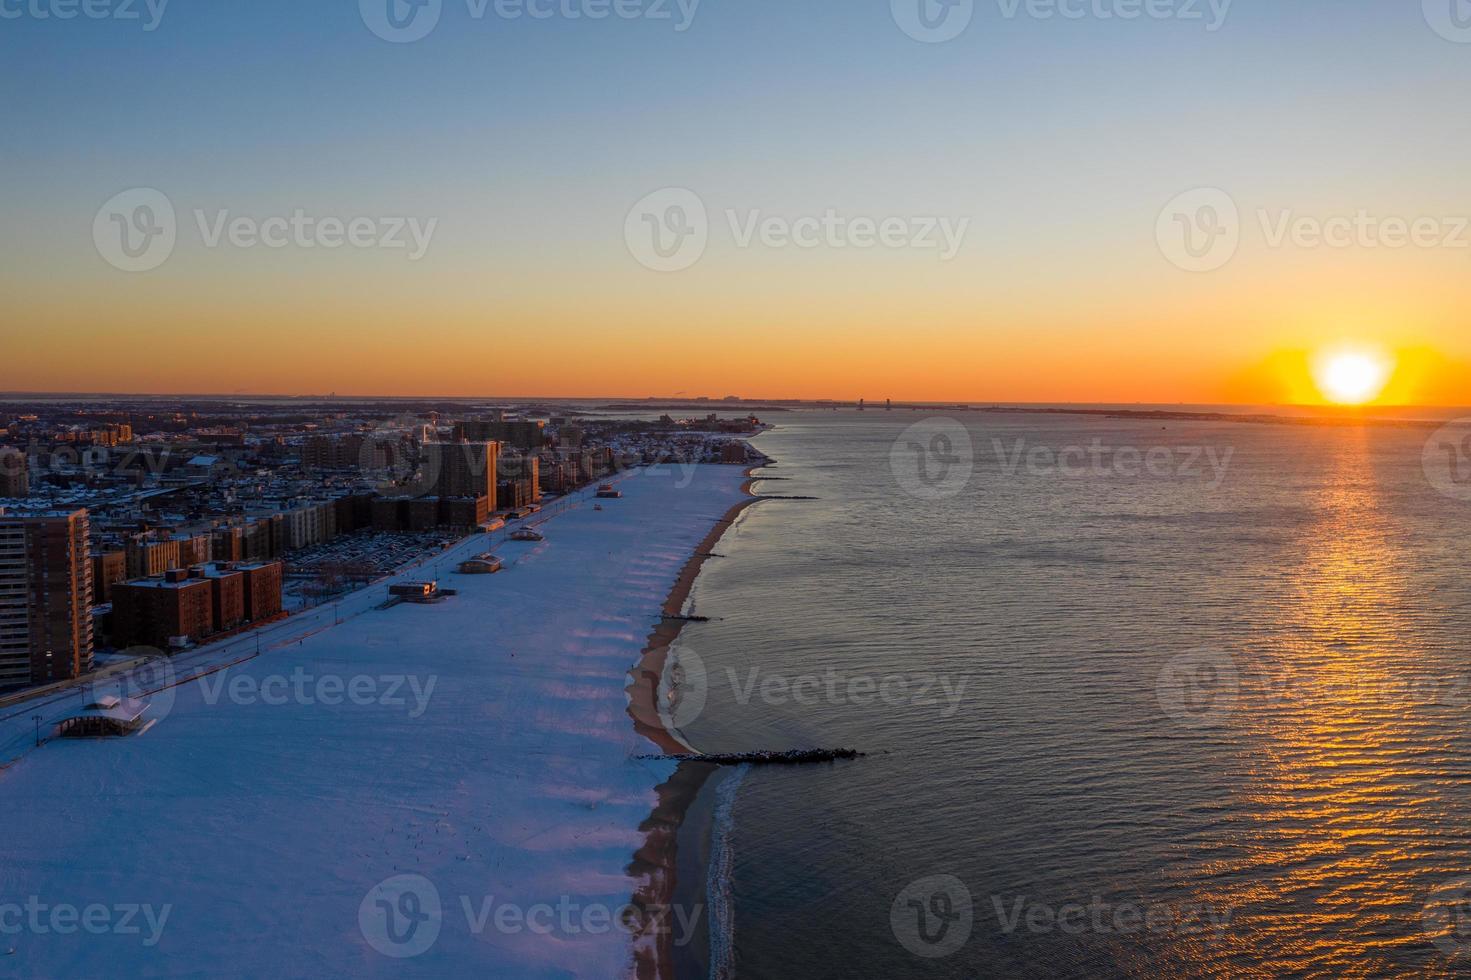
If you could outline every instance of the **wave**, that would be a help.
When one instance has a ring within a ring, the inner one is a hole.
[[[750,764],[735,767],[717,788],[712,822],[710,858],[706,888],[709,911],[709,930],[710,980],[732,980],[735,976],[733,888],[733,857],[734,807],[739,787],[750,770]]]

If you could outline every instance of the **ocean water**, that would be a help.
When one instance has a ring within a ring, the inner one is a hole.
[[[706,566],[692,598],[709,623],[690,624],[681,641],[704,668],[705,708],[684,730],[704,750],[853,746],[871,754],[857,761],[796,769],[752,769],[723,804],[725,919],[736,977],[1438,976],[1471,973],[1471,501],[1424,469],[1429,428],[1281,426],[1063,415],[964,413],[905,431],[935,413],[875,412],[787,415],[755,444],[778,461],[758,492],[820,499],[764,502],[746,511]]]

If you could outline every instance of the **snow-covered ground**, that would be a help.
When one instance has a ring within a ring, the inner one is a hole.
[[[441,603],[372,610],[387,594],[383,585],[269,628],[262,656],[149,698],[159,721],[142,736],[104,741],[51,741],[0,773],[0,975],[43,977],[144,976],[321,977],[361,976],[620,977],[629,968],[630,938],[611,923],[635,886],[625,872],[670,764],[632,758],[653,748],[633,731],[625,710],[624,682],[679,571],[715,520],[741,497],[739,467],[703,466],[658,477],[635,474],[621,481],[624,499],[575,506],[544,524],[546,542],[494,541],[508,571],[486,577],[453,574],[455,562],[487,549],[485,537],[468,540],[429,564],[458,596]],[[178,661],[182,674],[253,653],[257,639],[249,635]],[[0,723],[0,761],[15,758],[33,730],[29,711]],[[79,696],[41,709],[49,722],[82,704]]]

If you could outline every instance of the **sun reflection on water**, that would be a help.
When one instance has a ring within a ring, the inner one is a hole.
[[[1238,741],[1245,773],[1235,801],[1221,816],[1225,827],[1178,868],[1179,882],[1212,908],[1233,910],[1233,925],[1222,938],[1199,937],[1173,951],[1183,962],[1241,973],[1297,973],[1342,976],[1388,975],[1430,946],[1420,926],[1430,868],[1453,876],[1465,850],[1435,778],[1423,758],[1448,747],[1465,700],[1459,676],[1444,674],[1412,620],[1413,559],[1382,503],[1368,436],[1364,430],[1349,430],[1311,505],[1319,516],[1286,553],[1300,556],[1276,602],[1280,617],[1264,642],[1243,653],[1240,704],[1230,719],[1229,737]],[[1429,969],[1447,968],[1449,960],[1426,959]],[[1274,951],[1271,970],[1262,968],[1264,950]]]

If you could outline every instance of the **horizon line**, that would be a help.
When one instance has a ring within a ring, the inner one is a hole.
[[[777,405],[857,406],[861,401],[867,406],[885,406],[886,399],[716,396],[651,395],[641,396],[611,395],[403,395],[315,393],[308,394],[141,391],[0,391],[0,403],[29,398],[66,398],[80,400],[166,398],[230,401],[261,399],[360,402],[387,401],[446,401],[459,402],[482,401],[527,402],[607,401],[628,403],[729,404],[765,403]],[[886,401],[896,407],[1057,406],[1148,407],[1279,408],[1356,412],[1403,409],[1471,409],[1471,406],[1439,403],[1346,405],[1327,403],[1284,402],[1142,401],[1061,400],[1039,401],[984,399],[895,399]]]

